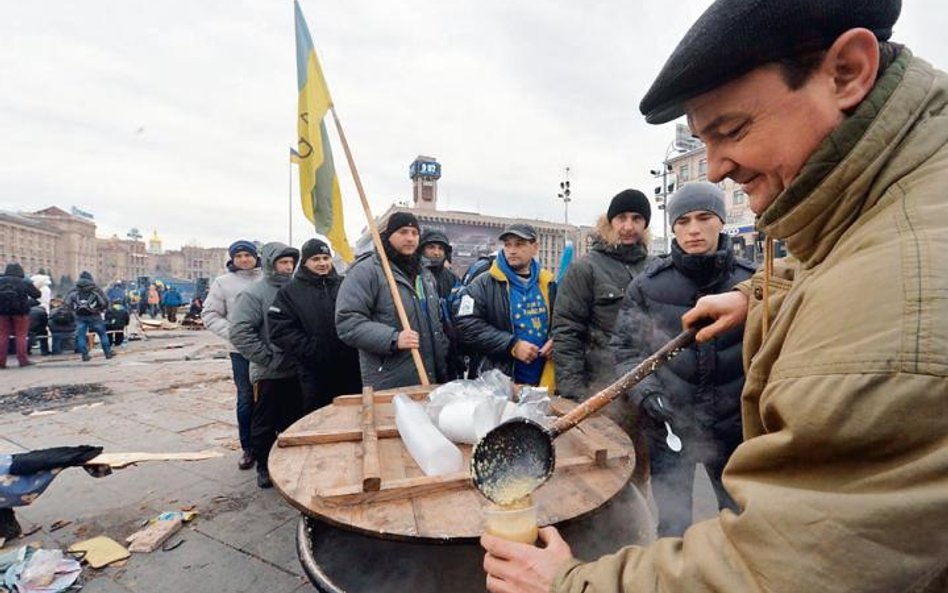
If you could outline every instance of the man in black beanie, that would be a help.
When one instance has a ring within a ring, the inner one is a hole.
[[[943,593],[948,590],[947,415],[944,410],[948,367],[948,147],[948,76],[888,39],[901,9],[900,0],[718,0],[701,16],[670,57],[639,107],[650,123],[662,123],[686,114],[692,132],[706,144],[709,182],[730,178],[741,185],[767,239],[783,239],[792,258],[775,262],[767,256],[763,272],[729,292],[701,298],[683,319],[687,326],[709,317],[714,322],[697,333],[699,342],[715,340],[743,322],[746,377],[741,397],[743,441],[724,468],[723,484],[739,508],[690,527],[682,538],[663,539],[649,547],[631,547],[588,564],[574,559],[554,528],[541,530],[542,549],[483,536],[488,591],[625,592],[687,591],[691,593],[786,591]]]
[[[558,289],[552,327],[554,343],[553,356],[559,393],[565,397],[582,401],[612,383],[617,377],[609,343],[627,285],[642,272],[648,260],[650,205],[644,194],[636,189],[625,189],[613,197],[605,214],[599,218],[589,253],[575,260],[569,267]],[[637,408],[621,398],[602,411],[618,423],[635,442],[641,441]],[[634,481],[640,487],[644,487],[648,475],[646,457],[638,459]],[[635,449],[644,455],[644,442]]]
[[[361,393],[358,352],[338,339],[335,323],[335,304],[343,277],[337,273],[333,265],[330,247],[325,241],[315,238],[304,242],[301,251],[301,263],[292,280],[280,289],[268,311],[270,340],[285,352],[290,353],[296,360],[302,390],[304,414],[329,404],[336,395]]]
[[[416,348],[420,350],[428,380],[434,384],[447,379],[447,358],[448,342],[443,330],[441,301],[434,278],[422,265],[419,252],[419,223],[411,212],[398,211],[393,214],[380,234],[411,328],[401,327],[379,254],[370,252],[357,259],[349,269],[339,291],[335,315],[337,331],[342,341],[359,350],[362,382],[375,390],[421,384],[410,350]]]

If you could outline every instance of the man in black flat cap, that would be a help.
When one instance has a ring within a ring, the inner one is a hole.
[[[948,589],[948,413],[948,260],[948,76],[888,39],[901,8],[899,0],[718,0],[700,17],[668,61],[639,107],[650,123],[662,123],[683,115],[707,149],[709,181],[730,178],[742,185],[758,218],[757,228],[771,238],[785,240],[791,259],[773,262],[734,291],[702,298],[682,319],[688,325],[709,316],[714,322],[697,334],[705,342],[744,322],[743,439],[724,469],[723,484],[740,509],[691,526],[681,538],[663,538],[650,547],[630,547],[588,564],[573,559],[568,545],[551,526],[540,531],[544,549],[482,536],[489,592],[731,592],[796,591],[945,593]]]

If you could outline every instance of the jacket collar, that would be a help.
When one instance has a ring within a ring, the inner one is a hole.
[[[500,282],[507,283],[508,281],[507,277],[499,266],[496,257],[490,267],[488,272],[492,278]],[[540,286],[546,288],[554,279],[553,274],[544,268],[540,267],[539,270],[539,277],[538,282]]]
[[[919,123],[930,114],[940,113],[948,102],[942,81],[936,81],[936,70],[904,50],[878,80],[874,88],[853,114],[834,130],[807,162],[796,179],[759,218],[757,227],[771,237],[786,240],[789,251],[808,269],[822,262],[857,219],[872,208],[889,187],[928,158],[948,141],[948,126],[938,125],[923,126]]]

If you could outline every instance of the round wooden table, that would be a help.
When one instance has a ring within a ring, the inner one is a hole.
[[[394,426],[393,394],[404,393],[422,401],[431,388],[418,387],[338,397],[333,404],[307,415],[281,434],[268,459],[271,478],[278,491],[306,516],[299,531],[301,559],[316,587],[324,591],[388,590],[370,575],[383,573],[381,562],[393,562],[402,576],[414,582],[393,584],[391,591],[483,591],[483,575],[479,559],[483,553],[475,541],[484,531],[482,508],[490,503],[473,487],[468,470],[447,476],[424,476],[404,447]],[[584,557],[584,547],[598,555],[630,543],[640,543],[649,538],[650,526],[640,517],[629,517],[631,505],[642,506],[641,495],[628,484],[635,458],[631,440],[617,425],[604,416],[594,416],[556,440],[556,471],[551,480],[535,492],[540,526],[568,522],[575,533],[570,541],[577,556]],[[562,414],[574,404],[556,399],[553,409]],[[471,446],[460,445],[468,468]],[[604,518],[593,510],[611,508],[612,517]],[[430,562],[446,554],[458,561],[441,560],[436,567]],[[622,504],[605,505],[621,491]],[[578,532],[587,533],[591,545],[582,545]],[[445,563],[459,566],[458,570],[447,569]],[[348,580],[348,587],[336,586]],[[322,574],[314,578],[313,569]]]

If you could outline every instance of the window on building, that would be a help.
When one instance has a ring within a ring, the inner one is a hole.
[[[700,159],[698,167],[698,171],[699,177],[704,178],[707,174],[707,159]]]
[[[679,169],[678,177],[681,182],[689,181],[690,176],[690,166],[687,164],[683,164]]]
[[[743,205],[745,201],[746,195],[744,191],[740,189],[735,189],[733,196],[733,203],[736,207],[738,205]]]

